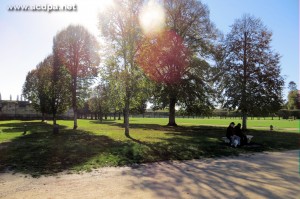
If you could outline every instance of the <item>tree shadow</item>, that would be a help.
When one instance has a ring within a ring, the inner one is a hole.
[[[114,120],[109,119],[105,120],[101,120],[103,121],[97,120],[91,120],[90,123],[95,124],[114,124],[117,122]]]
[[[143,128],[160,131],[164,128],[164,136],[160,137],[158,142],[147,142],[142,139],[144,138],[136,139],[133,134],[126,137],[138,144],[146,147],[146,157],[142,159],[142,162],[151,162],[155,160],[159,161],[164,160],[182,160],[220,157],[225,156],[236,156],[243,153],[250,153],[268,151],[289,150],[298,149],[299,147],[300,134],[290,133],[283,133],[252,130],[246,133],[254,136],[254,138],[250,144],[236,148],[232,147],[228,144],[224,143],[222,139],[225,135],[226,127],[203,126],[192,126],[186,127],[182,126],[174,127],[167,127],[158,125],[146,124],[137,124],[132,127],[138,129]]]
[[[4,171],[11,170],[37,176],[42,175],[55,174],[62,171],[75,169],[86,170],[103,166],[118,166],[161,161],[168,160],[182,160],[207,158],[237,155],[241,153],[249,153],[270,150],[299,149],[300,134],[292,133],[285,133],[254,131],[249,132],[254,136],[253,142],[257,143],[258,147],[247,147],[233,148],[225,144],[221,139],[225,134],[225,127],[198,126],[186,127],[170,127],[153,124],[135,124],[130,127],[133,129],[144,129],[162,132],[165,135],[154,140],[142,137],[136,138],[134,133],[127,136],[128,140],[120,140],[104,135],[96,135],[92,132],[80,130],[73,130],[69,129],[65,126],[60,126],[60,133],[55,136],[52,132],[53,125],[37,122],[27,123],[30,133],[14,138],[10,142],[0,143],[0,171]],[[16,123],[1,124],[2,129],[8,132],[23,127],[24,123]],[[119,123],[109,121],[105,124],[122,127]]]
[[[154,124],[130,124],[130,129],[136,129],[151,130],[168,131],[174,131],[175,128],[179,128],[177,127],[173,127],[164,125]],[[106,125],[107,124],[108,124],[112,126],[115,126],[120,128],[124,128],[124,124],[122,123],[118,123],[114,121],[107,121]]]
[[[101,135],[95,135],[86,131],[66,129],[66,126],[60,126],[60,134],[52,134],[52,125],[46,124],[36,124],[36,127],[32,123],[30,133],[22,136],[17,137],[8,142],[0,143],[0,171],[3,172],[10,171],[19,172],[32,175],[33,176],[48,175],[52,175],[65,170],[70,170],[83,165],[94,157],[101,156],[113,156],[118,157],[117,154],[120,149],[124,149],[123,153],[115,162],[115,167],[119,164],[126,164],[131,157],[127,152],[133,146],[128,143],[119,142],[114,140],[107,136]],[[103,164],[104,160],[100,160],[92,166]],[[9,128],[13,126],[15,124],[9,124]],[[23,126],[16,123],[16,126]]]
[[[145,191],[151,192],[155,197],[166,198],[288,198],[293,198],[299,194],[300,188],[297,186],[300,178],[297,174],[297,154],[293,151],[286,154],[279,153],[271,156],[260,154],[253,156],[245,156],[233,158],[211,159],[198,160],[179,162],[163,162],[158,164],[142,165],[138,168],[123,173],[123,175],[129,175],[136,179],[130,183],[130,187],[134,190]],[[292,165],[293,170],[287,170],[285,165]],[[286,194],[282,196],[282,192]]]
[[[14,122],[4,123],[0,124],[0,128],[2,128],[2,132],[7,133],[23,133],[26,127],[26,131],[47,131],[52,128],[53,128],[52,124],[50,124],[43,122],[29,122],[23,121],[21,122]],[[66,128],[66,126],[62,126],[59,128]]]
[[[134,138],[132,135],[126,135],[130,140],[142,146],[146,147],[145,152],[146,150],[145,157],[141,161],[142,163],[147,162],[161,161],[168,160],[180,160],[197,159],[206,157],[215,157],[233,155],[238,155],[241,151],[235,149],[224,144],[221,140],[220,134],[217,132],[212,133],[208,132],[195,131],[191,128],[175,127],[166,127],[167,132],[164,133],[169,136],[159,138],[159,142],[148,142]],[[161,132],[161,126],[157,125],[150,125],[150,128],[155,129],[159,129]],[[139,128],[139,124],[134,127]]]

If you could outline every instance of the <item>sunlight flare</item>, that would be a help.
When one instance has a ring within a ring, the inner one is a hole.
[[[157,1],[151,0],[142,8],[142,9],[139,16],[139,21],[141,26],[143,30],[146,35],[150,35],[158,33],[162,31],[164,27],[165,21],[165,13],[161,5],[156,2]]]

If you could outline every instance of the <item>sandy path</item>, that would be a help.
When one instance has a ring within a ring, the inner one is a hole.
[[[142,165],[137,168],[124,167],[120,168],[103,168],[89,173],[79,174],[59,174],[58,176],[44,177],[36,179],[19,174],[14,175],[6,173],[0,175],[0,198],[26,198],[30,199],[39,198],[111,198],[128,198],[132,199],[137,198],[241,198],[270,198],[274,199],[279,198],[291,198],[300,199],[299,151],[288,151],[286,152],[279,152],[265,153],[253,155],[245,155],[237,157],[212,159],[196,160],[180,162],[166,162]]]

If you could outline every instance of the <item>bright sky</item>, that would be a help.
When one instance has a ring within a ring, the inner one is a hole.
[[[97,12],[104,8],[108,4],[109,0],[87,0],[83,1],[75,0],[29,0],[25,1],[19,0],[1,0],[0,10],[0,92],[3,99],[9,99],[10,94],[15,101],[17,95],[21,95],[23,83],[28,72],[36,67],[36,65],[52,52],[52,41],[57,32],[71,24],[80,24],[84,26],[92,33],[96,36],[100,35],[97,29]],[[233,24],[235,18],[239,18],[245,13],[249,13],[262,19],[263,23],[273,32],[273,48],[282,55],[281,63],[282,67],[282,74],[286,79],[286,87],[289,81],[295,81],[299,85],[299,75],[298,62],[299,51],[298,47],[299,41],[299,29],[298,0],[202,0],[203,3],[207,4],[210,10],[212,20],[220,30],[226,33],[230,30],[229,26]],[[65,5],[77,10],[69,11],[54,11],[50,13],[47,11],[8,11],[9,6],[35,6],[60,6],[61,9]]]

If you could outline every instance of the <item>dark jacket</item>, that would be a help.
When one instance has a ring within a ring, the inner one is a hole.
[[[226,136],[229,140],[230,138],[230,137],[234,135],[234,128],[230,126],[227,128]]]
[[[243,135],[243,134],[241,129],[238,125],[234,127],[234,131],[236,136],[242,137]]]
[[[240,139],[241,142],[241,145],[247,144],[247,137],[242,131],[240,127],[240,126],[237,125],[234,129],[235,135],[240,137],[241,141]]]

